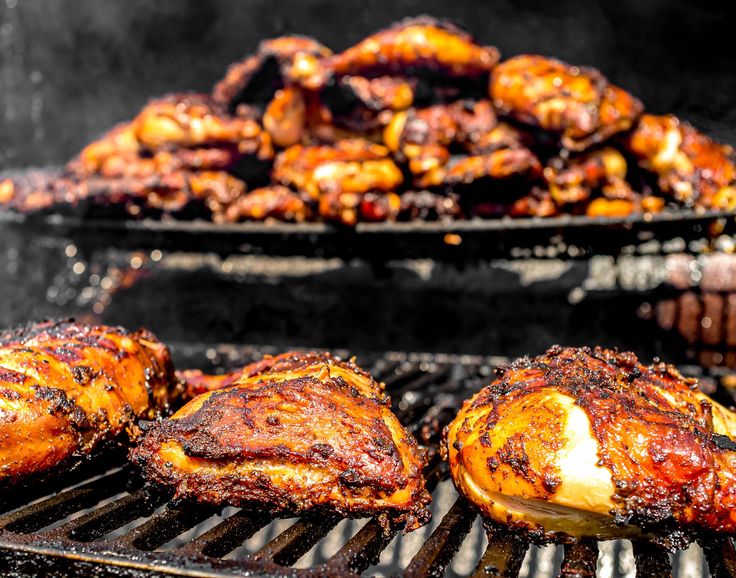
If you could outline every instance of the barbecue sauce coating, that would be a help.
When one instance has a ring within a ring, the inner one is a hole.
[[[639,160],[642,167],[655,173],[658,177],[660,189],[689,206],[697,206],[709,209],[732,211],[736,209],[736,154],[732,147],[715,142],[695,128],[671,115],[656,116],[647,114],[642,116],[637,126],[627,139],[627,147]]]
[[[119,327],[85,326],[69,321],[35,323],[0,335],[0,485],[10,485],[89,454],[104,441],[111,440],[125,431],[132,432],[137,418],[154,418],[166,405],[170,387],[175,380],[168,350],[147,330],[128,332]]]
[[[343,52],[327,58],[322,63],[321,77],[352,75],[371,77],[388,75],[423,74],[453,78],[486,78],[499,59],[499,51],[494,47],[479,46],[467,32],[448,22],[425,16],[403,20],[368,37]]]
[[[425,488],[422,472],[426,460],[410,433],[405,430],[390,410],[381,385],[352,362],[344,362],[328,354],[312,353],[305,354],[289,353],[245,367],[235,385],[211,391],[193,399],[169,419],[142,426],[147,430],[138,447],[131,450],[131,459],[142,467],[146,476],[155,483],[174,487],[177,497],[208,503],[242,506],[255,505],[273,513],[300,514],[319,507],[354,516],[378,514],[384,522],[405,521],[408,530],[428,522],[430,497]]]
[[[732,533],[736,530],[736,445],[730,437],[736,433],[736,415],[695,390],[697,382],[682,377],[674,367],[661,363],[644,367],[633,354],[601,349],[552,347],[545,355],[517,360],[499,373],[498,379],[467,401],[446,432],[446,451],[456,487],[486,515],[511,526],[520,527],[546,537],[557,535],[608,537],[633,536],[643,532],[667,534],[678,528],[701,529]]]
[[[560,135],[562,145],[571,150],[580,151],[617,133],[628,130],[643,110],[642,104],[627,92],[613,85],[596,69],[573,66],[555,59],[533,55],[521,55],[507,60],[495,67],[491,77],[490,93],[496,107],[502,114],[511,116],[520,121]]]

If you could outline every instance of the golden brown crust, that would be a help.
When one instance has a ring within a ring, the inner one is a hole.
[[[408,71],[412,73],[427,74],[457,78],[475,78],[487,76],[499,59],[498,50],[493,47],[484,47],[476,44],[468,33],[453,24],[425,16],[414,18],[408,18],[372,35],[350,48],[325,60],[322,74],[341,76],[349,74],[363,76],[406,75]]]
[[[643,108],[640,102],[625,91],[613,85],[597,70],[570,65],[555,59],[532,55],[522,55],[510,59],[497,66],[493,71],[490,88],[491,96],[497,108],[501,113],[560,135],[563,146],[576,151],[582,150],[615,134],[629,129],[640,114]]]
[[[688,124],[671,115],[662,116],[644,115],[627,141],[627,146],[639,159],[642,167],[657,174],[661,190],[687,205],[707,208],[733,210],[736,206],[736,155],[730,146],[718,144]]]
[[[157,483],[174,487],[178,497],[220,504],[243,505],[254,503],[271,512],[298,514],[318,508],[329,508],[351,516],[378,514],[386,518],[405,520],[411,530],[427,521],[429,497],[423,479],[424,458],[414,439],[399,423],[388,407],[380,385],[353,363],[322,353],[313,352],[305,354],[290,353],[264,359],[243,369],[235,385],[200,395],[182,408],[171,419],[149,425],[140,445],[131,451],[131,459],[142,466],[147,477]]]
[[[128,332],[118,327],[88,326],[63,321],[38,323],[6,332],[0,336],[0,481],[4,485],[40,474],[72,458],[88,455],[102,443],[132,429],[139,418],[151,419],[165,408],[175,380],[168,350],[149,331]]]
[[[403,180],[403,175],[390,156],[387,148],[362,139],[351,139],[337,141],[334,145],[310,146],[295,145],[283,151],[277,156],[272,173],[273,180],[287,186],[291,186],[306,193],[313,199],[317,200],[325,193],[347,193],[359,195],[371,191],[393,191],[399,187]]]
[[[226,207],[213,216],[216,222],[234,222],[250,220],[261,221],[270,219],[289,222],[303,222],[310,219],[312,215],[312,210],[309,203],[300,194],[280,185],[274,185],[267,187],[259,188],[244,194],[235,199]]]
[[[520,359],[499,373],[499,378],[467,402],[446,432],[446,450],[455,484],[485,513],[497,518],[505,510],[507,518],[499,521],[540,532],[609,536],[632,534],[632,527],[667,533],[678,527],[736,532],[736,516],[732,515],[736,489],[736,445],[729,436],[736,434],[736,416],[695,390],[697,382],[683,378],[674,367],[660,363],[644,367],[633,354],[600,349],[554,347],[541,357]],[[541,514],[515,509],[522,498],[527,508],[536,503],[578,511],[576,523],[548,519],[540,525]]]

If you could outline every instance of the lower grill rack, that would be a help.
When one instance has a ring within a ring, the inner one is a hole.
[[[275,520],[259,512],[170,502],[168,495],[148,490],[120,455],[116,466],[102,460],[93,461],[53,483],[47,483],[0,499],[0,570],[3,576],[95,576],[138,577],[190,576],[195,577],[264,576],[313,577],[402,576],[411,578],[449,576],[547,578],[706,577],[736,577],[736,552],[730,539],[714,538],[673,555],[648,542],[582,540],[573,544],[537,547],[499,527],[483,526],[472,508],[456,493],[436,450],[441,430],[468,394],[488,382],[494,366],[506,360],[474,357],[388,353],[360,358],[386,383],[398,416],[432,452],[427,479],[433,498],[431,525],[404,536],[397,527],[386,532],[376,520],[350,520],[328,514]],[[240,348],[188,349],[173,348],[180,367],[243,363],[259,355],[254,349]]]

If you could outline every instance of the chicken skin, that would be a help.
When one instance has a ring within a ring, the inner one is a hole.
[[[270,219],[288,222],[303,222],[311,218],[312,212],[310,205],[300,194],[280,185],[274,185],[252,190],[235,198],[227,205],[213,215],[213,220],[218,222],[261,221]]]
[[[138,447],[131,450],[131,458],[154,483],[175,488],[176,496],[216,504],[243,505],[254,504],[276,514],[300,514],[316,509],[331,509],[350,516],[377,515],[383,522],[404,521],[408,530],[426,523],[429,515],[426,506],[430,500],[422,475],[425,459],[413,438],[390,411],[379,383],[352,362],[345,362],[325,353],[288,353],[247,366],[234,384],[199,395],[166,421],[144,424],[146,431]],[[219,381],[209,381],[215,388]]]
[[[424,16],[415,18],[408,18],[372,35],[345,51],[328,58],[322,64],[322,76],[329,75],[335,76],[354,75],[371,77],[388,75],[405,76],[408,70],[415,74],[427,74],[459,79],[486,77],[498,61],[499,55],[497,48],[479,46],[467,32],[448,22]]]
[[[644,115],[627,141],[629,150],[639,158],[642,167],[655,173],[659,178],[659,185],[662,191],[671,195],[688,206],[695,206],[711,209],[736,210],[736,154],[730,146],[718,144],[688,124],[671,115],[662,116]]]
[[[276,91],[287,86],[302,86],[307,79],[317,75],[322,60],[332,54],[328,48],[315,40],[304,36],[285,36],[261,42],[255,54],[230,66],[224,78],[217,83],[212,91],[215,101],[227,107],[231,112],[235,112],[240,105],[263,105],[270,101]]]
[[[697,381],[682,377],[674,367],[660,362],[644,367],[633,354],[601,349],[555,347],[540,357],[520,359],[498,373],[498,378],[465,403],[454,421],[447,427],[445,441],[452,477],[457,488],[488,518],[547,537],[594,537],[603,539],[648,534],[665,536],[679,527],[732,533],[736,532],[736,465],[736,415],[696,390]]]
[[[132,432],[139,418],[152,418],[165,408],[175,380],[168,349],[146,330],[128,332],[118,327],[84,326],[69,321],[37,323],[3,333],[0,338],[0,485],[7,486],[72,465],[106,441],[110,441],[125,432]]]
[[[170,95],[153,101],[147,104],[132,123],[133,134],[139,143],[150,150],[155,150],[166,146],[191,147],[213,146],[226,144],[235,146],[241,154],[255,154],[260,151],[263,156],[268,156],[268,142],[264,142],[263,132],[258,122],[253,118],[253,114],[242,114],[230,115],[208,96],[193,93]]]
[[[555,59],[532,55],[522,55],[510,59],[498,65],[491,75],[490,94],[496,107],[502,114],[511,116],[520,121],[560,135],[561,144],[571,150],[580,151],[613,135],[629,129],[641,113],[643,108],[640,102],[622,89],[610,84],[604,76],[595,69],[573,66]]]

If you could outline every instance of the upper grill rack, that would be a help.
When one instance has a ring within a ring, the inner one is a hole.
[[[638,215],[622,218],[594,218],[572,215],[549,218],[537,218],[481,220],[477,219],[441,222],[359,223],[355,228],[349,228],[322,223],[253,223],[219,224],[202,221],[131,220],[100,217],[84,214],[84,208],[70,208],[71,214],[22,214],[0,210],[0,222],[5,230],[37,235],[51,235],[67,237],[82,247],[111,247],[130,250],[206,251],[225,255],[246,253],[276,256],[300,256],[326,258],[362,258],[372,262],[409,258],[429,258],[439,261],[470,261],[478,259],[539,257],[578,258],[594,254],[616,255],[624,251],[641,250],[648,252],[699,252],[716,248],[736,231],[736,215],[727,212],[681,210],[642,216]]]
[[[706,562],[696,551],[679,552],[672,557],[651,543],[605,542],[600,545],[590,539],[564,546],[532,547],[523,538],[489,525],[483,533],[475,513],[452,488],[436,450],[442,426],[452,417],[460,401],[489,380],[493,367],[506,360],[480,357],[390,353],[361,357],[361,362],[387,383],[398,416],[431,450],[427,479],[434,498],[432,526],[402,537],[399,527],[385,533],[377,521],[347,521],[333,515],[310,515],[294,521],[274,520],[259,512],[170,502],[166,494],[146,489],[120,455],[90,463],[59,480],[2,499],[0,521],[0,567],[6,576],[123,576],[138,577],[179,575],[214,578],[239,575],[300,577],[382,575],[413,577],[442,576],[543,577],[584,578],[599,575],[616,577],[707,576]],[[239,363],[259,356],[257,349],[224,347],[210,349],[179,347],[173,353],[181,366]],[[713,538],[701,542],[713,577],[736,576],[736,553],[730,540]],[[66,489],[53,494],[53,487]]]

